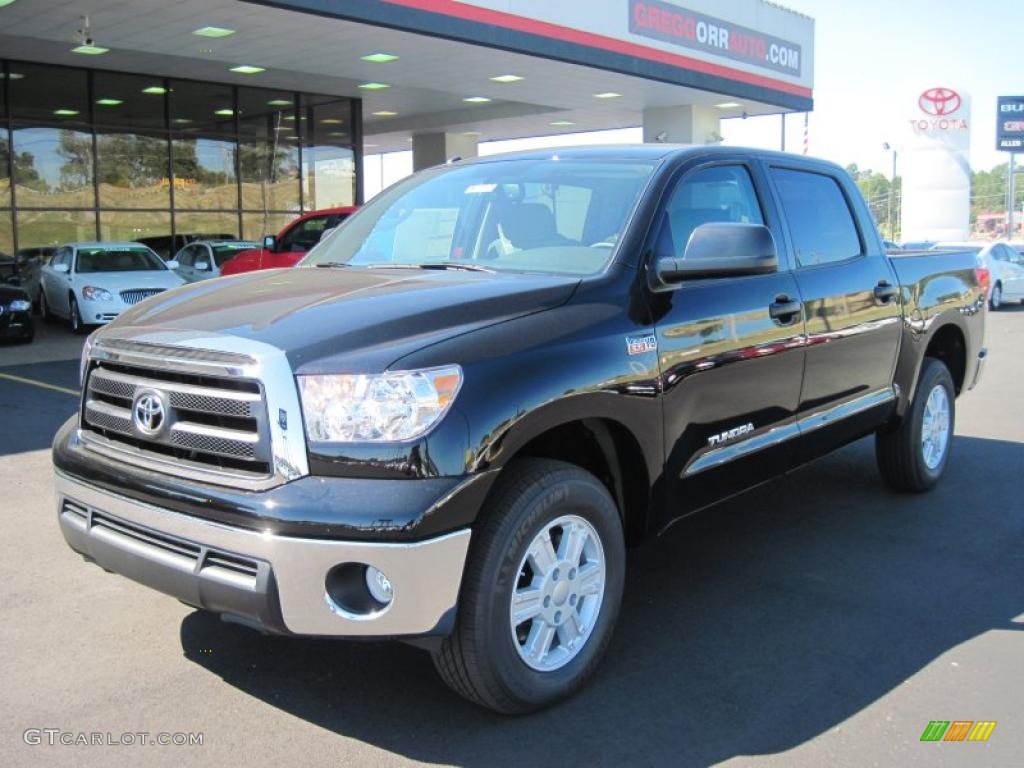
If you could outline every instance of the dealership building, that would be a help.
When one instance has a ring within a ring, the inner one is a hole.
[[[814,22],[810,18],[760,0],[558,0],[178,0],[0,0],[0,254],[76,240],[127,240],[165,235],[214,234],[255,238],[278,229],[301,211],[362,202],[364,156],[411,149],[415,169],[477,154],[478,142],[643,125],[645,140],[704,144],[720,141],[720,119],[811,110],[813,94]]]

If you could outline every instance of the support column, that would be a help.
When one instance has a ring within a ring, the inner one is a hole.
[[[444,164],[454,157],[460,157],[464,159],[474,158],[478,156],[478,146],[476,137],[462,134],[440,133],[429,133],[413,135],[413,170],[417,171],[434,166]]]
[[[643,110],[643,137],[645,144],[655,142],[693,144],[699,145],[720,143],[721,139],[719,114],[713,108],[691,105],[684,106],[651,108]]]

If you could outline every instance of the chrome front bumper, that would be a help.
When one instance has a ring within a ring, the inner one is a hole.
[[[70,547],[106,568],[189,603],[274,632],[321,636],[395,637],[440,634],[453,620],[471,533],[467,528],[425,541],[409,543],[376,543],[296,538],[236,528],[156,507],[99,489],[57,471],[56,484],[59,525]],[[350,613],[328,596],[325,580],[334,567],[348,563],[365,564],[379,569],[392,581],[394,599],[385,609],[366,614]]]

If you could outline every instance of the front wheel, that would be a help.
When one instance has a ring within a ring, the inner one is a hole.
[[[934,358],[925,358],[914,399],[899,425],[894,429],[884,429],[876,433],[876,453],[879,469],[886,483],[895,490],[910,492],[924,492],[932,489],[940,479],[949,461],[955,423],[955,389],[951,375],[943,362]]]
[[[997,283],[992,289],[989,303],[992,310],[995,311],[999,310],[1003,306],[1002,289],[1001,284]]]
[[[72,331],[77,334],[81,334],[85,333],[86,327],[82,319],[77,299],[73,294],[69,299],[69,321]]]
[[[455,631],[434,655],[434,663],[445,682],[462,696],[484,707],[506,714],[523,713],[545,707],[578,691],[594,673],[608,645],[621,602],[625,559],[622,523],[617,508],[605,486],[591,474],[575,466],[558,461],[531,459],[510,464],[492,495],[473,544],[464,579]]]

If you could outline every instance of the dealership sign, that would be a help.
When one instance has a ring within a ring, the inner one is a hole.
[[[965,132],[969,130],[968,116],[964,108],[964,100],[956,90],[946,87],[931,87],[922,92],[917,99],[918,112],[911,118],[911,128],[916,133]]]
[[[730,22],[659,0],[629,0],[629,30],[634,34],[686,48],[701,51],[795,76],[801,75],[802,52],[799,44],[759,32]]]
[[[997,150],[1013,152],[1024,152],[1024,96],[1000,96],[997,101]]]

